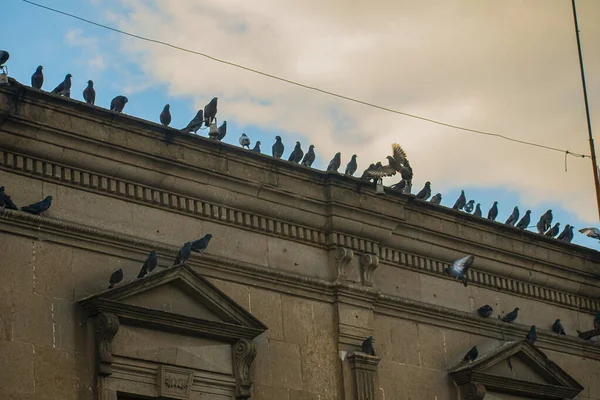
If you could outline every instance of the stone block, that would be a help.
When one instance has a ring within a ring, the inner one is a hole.
[[[286,342],[302,345],[307,344],[309,337],[312,337],[312,332],[315,325],[313,319],[313,312],[312,301],[307,300],[300,298],[287,295],[281,295],[282,304],[283,326],[284,334],[284,338]]]
[[[269,340],[270,354],[270,367],[272,378],[272,386],[298,390],[303,390],[303,383],[300,348],[299,345],[273,340]]]
[[[54,343],[52,312],[52,298],[19,291],[13,291],[14,318],[13,325],[13,340],[26,343],[51,347]]]
[[[446,307],[461,311],[469,311],[468,291],[460,281],[451,281],[428,275],[422,274],[419,276],[421,291],[421,301],[428,303]]]
[[[75,353],[64,351],[43,346],[35,346],[34,366],[35,368],[35,389],[41,398],[55,399],[76,400],[77,390],[76,357]]]
[[[417,272],[394,266],[393,265],[380,262],[379,266],[373,275],[374,287],[387,294],[417,300],[421,300],[421,281]]]
[[[309,276],[322,279],[333,279],[335,272],[328,262],[328,256],[325,250],[295,242],[272,237],[268,237],[268,262],[270,267],[301,275]]]
[[[56,348],[63,350],[75,351],[83,353],[86,351],[86,335],[85,326],[81,321],[83,314],[76,304],[68,300],[53,298],[52,303],[53,327],[54,341]]]
[[[260,384],[253,384],[253,392],[252,399],[259,400],[288,400],[288,389],[276,387]]]
[[[290,389],[288,395],[289,393],[289,400],[319,400],[323,399],[324,400],[321,396],[310,392],[293,390]]]
[[[13,313],[13,299],[12,290],[9,286],[0,288],[0,341],[11,341],[13,334],[13,324],[14,320]]]
[[[420,361],[422,367],[441,371],[447,369],[446,360],[446,344],[443,330],[441,328],[434,326],[422,324],[418,324],[417,327],[418,333]]]
[[[2,254],[2,269],[4,285],[23,292],[33,293],[33,272],[32,261],[34,253],[34,240],[28,238],[7,233],[0,233],[0,254]]]
[[[248,311],[250,308],[250,298],[248,286],[243,285],[218,279],[209,279],[215,286],[222,291],[239,305]]]
[[[257,353],[255,358],[251,366],[251,375],[252,381],[256,384],[260,384],[268,386],[272,386],[272,375],[270,361],[270,344],[268,339],[267,339],[264,334],[253,340]]]
[[[375,342],[375,352],[381,359],[416,366],[420,366],[417,324],[413,322],[379,315],[376,315],[374,324],[375,328],[373,335]]]
[[[371,310],[364,308],[360,308],[356,306],[347,304],[339,303],[338,306],[338,313],[339,323],[347,326],[362,328],[367,329],[371,329],[373,321],[373,313]]]
[[[301,346],[301,359],[303,390],[314,393],[322,394],[334,397],[339,394],[339,377],[341,377],[340,359],[338,357],[337,346],[337,342],[334,335],[330,334],[316,334],[309,337],[309,342],[305,345]]]
[[[35,254],[32,262],[34,270],[34,278],[35,292],[42,295],[67,299],[72,299],[74,286],[73,282],[72,259],[72,248],[55,243],[44,241],[35,241],[33,247]]]
[[[15,342],[0,341],[0,360],[2,360],[2,373],[0,373],[0,397],[21,395],[32,394],[35,390],[34,367],[34,347],[30,344]]]
[[[252,287],[249,287],[250,301],[250,312],[261,321],[269,328],[262,336],[272,339],[283,339],[283,330],[282,307],[281,295],[278,293]]]

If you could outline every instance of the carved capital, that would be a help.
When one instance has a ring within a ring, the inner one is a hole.
[[[373,286],[372,277],[374,270],[378,267],[379,263],[379,257],[374,254],[363,254],[360,259],[361,281],[364,286]]]
[[[112,374],[112,369],[111,365],[113,360],[112,349],[112,341],[118,331],[120,325],[118,317],[116,315],[108,313],[99,313],[96,317],[95,325],[97,354],[98,366],[98,374],[102,376],[107,376]]]
[[[352,260],[354,256],[353,250],[347,248],[341,247],[337,247],[335,251],[335,256],[337,271],[337,278],[345,280],[347,277],[346,269],[349,264]]]
[[[475,383],[468,383],[460,386],[461,400],[483,400],[486,395],[486,389],[483,384]]]
[[[233,364],[234,374],[236,381],[235,399],[238,400],[251,398],[250,390],[252,386],[252,382],[250,376],[250,367],[257,353],[256,349],[252,343],[245,339],[241,339],[233,346]]]

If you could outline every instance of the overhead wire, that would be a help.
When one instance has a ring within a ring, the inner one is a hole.
[[[141,40],[165,46],[177,50],[201,56],[217,62],[241,69],[273,79],[310,90],[366,106],[392,113],[454,129],[502,139],[512,142],[558,152],[565,154],[565,171],[566,169],[566,159],[567,155],[582,158],[592,158],[588,155],[571,152],[572,151],[537,143],[517,139],[500,134],[476,129],[468,128],[409,113],[396,110],[329,91],[264,72],[232,62],[217,58],[208,54],[175,45],[159,40],[146,37],[128,32],[84,18],[47,6],[28,0],[21,0],[22,2],[84,22],[105,29],[121,34]]]

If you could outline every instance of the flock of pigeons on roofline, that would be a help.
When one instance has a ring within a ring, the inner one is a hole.
[[[381,178],[392,176],[399,173],[403,179],[389,188],[410,196],[412,188],[413,171],[405,152],[399,144],[392,144],[392,156],[387,156],[388,164],[384,165],[380,162],[371,164],[362,174],[361,179],[381,183]],[[196,115],[182,131],[196,133],[204,124],[204,129],[210,128],[209,136],[214,139],[220,141],[227,135],[227,120],[217,128],[216,121],[218,97],[214,97],[204,108],[199,110]],[[548,210],[540,218],[536,227],[539,234],[570,243],[574,239],[573,226],[567,224],[561,232],[559,221],[552,226],[553,215],[552,210]],[[288,157],[288,161],[311,167],[316,157],[314,145],[310,145],[305,155],[300,142],[296,142],[295,147]],[[463,190],[452,209],[466,212],[477,217],[483,217],[480,203],[475,204],[474,200],[467,200]],[[527,210],[519,221],[520,213],[517,205],[504,224],[524,230],[528,228],[531,221],[531,211]],[[441,205],[442,197],[441,193],[437,193],[432,198],[431,183],[426,181],[424,188],[415,195],[417,200],[427,201],[431,196],[430,203]],[[72,74],[67,74],[64,79],[51,93],[67,97],[71,96]],[[43,66],[38,66],[31,78],[31,87],[41,90],[44,82]],[[120,95],[112,99],[109,110],[121,113],[128,101],[127,97]],[[84,102],[95,106],[96,92],[90,79],[83,93]],[[272,149],[272,156],[280,160],[283,155],[285,147],[280,136],[276,136]],[[171,123],[170,105],[166,104],[159,116],[159,120],[165,127]],[[356,153],[346,165],[344,174],[352,177],[358,168]],[[329,164],[326,171],[338,172],[341,165],[341,153],[337,152]],[[578,231],[589,237],[600,240],[600,230],[596,228],[583,228]],[[498,215],[498,202],[495,201],[487,213],[487,219],[495,221]],[[242,147],[250,150],[252,140],[243,132],[238,142]],[[261,153],[261,142],[257,141],[251,151]]]

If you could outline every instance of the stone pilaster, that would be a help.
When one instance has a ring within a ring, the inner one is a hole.
[[[371,356],[361,352],[355,352],[347,358],[350,366],[353,382],[352,386],[354,391],[352,398],[358,400],[374,400],[377,392],[377,367],[381,358],[375,356]]]

